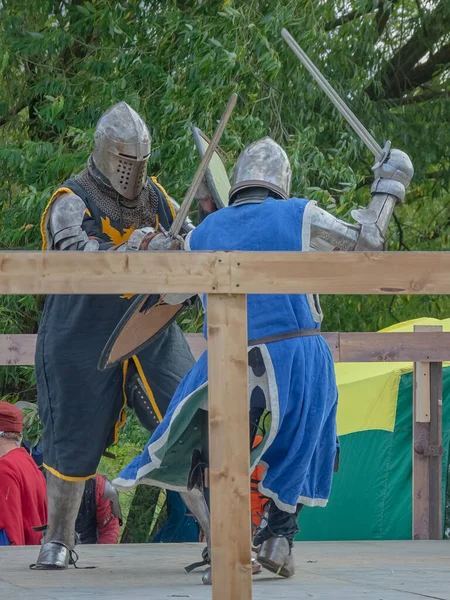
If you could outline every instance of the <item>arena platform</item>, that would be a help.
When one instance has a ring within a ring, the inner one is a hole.
[[[338,600],[416,600],[423,599],[450,600],[450,542],[446,541],[390,542],[345,542],[295,543],[297,572],[296,577],[288,580],[276,578],[265,572],[253,578],[253,600],[299,600],[303,599]],[[184,566],[198,559],[203,546],[194,544],[141,544],[143,545],[85,546],[80,549],[79,567],[95,566],[95,569],[70,569],[64,572],[32,571],[28,567],[36,558],[37,547],[0,547],[0,600],[83,600],[94,599],[123,600],[127,598],[134,600],[161,600],[169,598],[211,599],[211,588],[201,584],[201,570],[188,574],[184,572]]]

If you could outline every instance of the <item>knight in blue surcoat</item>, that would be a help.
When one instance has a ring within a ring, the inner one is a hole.
[[[314,294],[248,294],[248,347],[251,467],[263,467],[258,491],[267,498],[262,520],[253,537],[258,563],[270,571],[285,577],[295,574],[291,545],[298,530],[298,515],[302,507],[325,507],[329,498],[337,453],[336,415],[338,399],[332,355],[321,333],[322,312],[318,296]],[[384,250],[384,236],[396,204],[402,201],[413,173],[412,165],[407,155],[398,150],[390,150],[383,162],[375,166],[375,181],[371,190],[372,198],[368,208],[354,212],[355,224],[346,223],[323,210],[313,201],[290,196],[291,168],[286,152],[271,139],[267,137],[248,146],[242,153],[235,166],[229,206],[210,214],[186,237],[184,249],[190,251],[286,251],[296,252],[325,251]],[[205,445],[208,384],[208,362],[206,351],[181,382],[162,421],[151,437],[143,453],[124,469],[114,483],[117,488],[126,491],[140,482],[179,491],[192,510],[192,493],[202,489],[201,469],[208,461]],[[206,507],[195,511],[208,538],[208,525],[205,521]],[[206,338],[208,308],[203,297],[205,313],[204,334]],[[256,447],[253,442],[258,433],[263,439]]]

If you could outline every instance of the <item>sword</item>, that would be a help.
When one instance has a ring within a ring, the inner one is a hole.
[[[177,237],[187,216],[197,190],[204,176],[210,161],[214,153],[218,146],[220,139],[237,101],[237,94],[233,93],[228,102],[225,110],[209,145],[203,157],[186,194],[178,212],[168,232],[168,236],[172,238]]]
[[[345,103],[323,75],[298,44],[287,30],[283,27],[281,34],[284,39],[294,53],[302,63],[322,89],[340,113],[353,129],[379,162],[383,161],[390,149],[390,142],[386,142],[385,148],[381,147],[374,138]]]

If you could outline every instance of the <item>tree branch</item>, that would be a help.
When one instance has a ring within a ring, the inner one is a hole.
[[[434,91],[429,91],[414,95],[396,99],[391,99],[389,103],[396,105],[402,105],[402,106],[418,104],[423,103],[429,101],[436,100],[444,98],[450,98],[450,90],[438,90]]]
[[[3,117],[0,118],[0,126],[2,126],[6,124],[11,118],[15,116],[23,110],[28,104],[28,100],[23,100],[17,104]]]
[[[393,218],[397,228],[399,236],[399,251],[403,248],[408,251],[411,249],[405,244],[404,239],[404,234],[403,227],[400,221],[395,213],[393,213]]]
[[[325,24],[325,31],[330,31],[338,27],[354,20],[363,16],[365,16],[356,9],[337,18],[333,21],[331,21]]]
[[[325,24],[325,31],[330,31],[355,20],[366,16],[376,14],[376,23],[378,34],[378,36],[381,36],[386,26],[391,13],[391,9],[385,9],[385,0],[378,0],[377,6],[367,12],[363,12],[359,9],[356,9],[338,17],[336,19]],[[393,0],[396,2],[399,0]]]
[[[405,91],[409,91],[424,84],[434,77],[435,73],[441,68],[443,68],[450,63],[450,41],[449,43],[440,48],[427,62],[418,65],[411,71],[407,80],[406,79],[404,85],[406,89]]]
[[[379,0],[377,13],[375,18],[378,35],[378,37],[381,37],[386,27],[390,17],[392,13],[392,6],[394,3],[388,8],[385,7],[385,0]],[[395,3],[399,1],[395,0]]]
[[[378,74],[377,78],[382,81],[385,92],[385,98],[399,98],[414,87],[408,84],[413,70],[423,66],[417,64],[450,28],[450,21],[447,9],[447,0],[441,0],[433,12],[425,14],[420,25],[408,41],[399,49]],[[369,97],[373,99],[377,98],[377,86],[373,83],[365,89]],[[426,81],[424,72],[422,72],[422,82]],[[431,74],[427,73],[429,80]]]
[[[395,315],[393,312],[394,304],[397,298],[397,296],[395,295],[393,295],[388,309],[391,316],[398,324],[400,321]]]

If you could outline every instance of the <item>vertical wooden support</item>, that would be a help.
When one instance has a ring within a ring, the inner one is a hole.
[[[430,449],[429,453],[430,471],[430,484],[429,491],[430,511],[429,516],[430,528],[430,539],[438,540],[443,538],[443,513],[442,466],[443,445],[442,438],[442,363],[430,363]]]
[[[251,600],[252,593],[251,568],[251,530],[249,473],[250,469],[248,381],[247,336],[247,295],[210,294],[207,299],[208,337],[208,349],[210,472],[211,522],[213,600]]]
[[[442,376],[442,363],[436,363],[416,362],[414,366],[413,432],[413,539],[442,539],[442,534]],[[414,332],[442,332],[442,326],[414,326]]]
[[[413,539],[429,539],[429,462],[424,453],[424,448],[429,447],[429,401],[428,405],[428,421],[419,421],[426,411],[427,395],[429,400],[429,363],[414,363],[413,424],[413,472],[412,476],[413,486]]]

